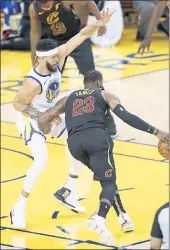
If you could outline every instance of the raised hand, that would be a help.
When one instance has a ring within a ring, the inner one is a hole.
[[[112,16],[115,11],[115,10],[110,11],[108,7],[106,11],[104,9],[101,13],[101,20],[97,21],[96,24],[99,28],[100,27],[104,26],[108,23]]]

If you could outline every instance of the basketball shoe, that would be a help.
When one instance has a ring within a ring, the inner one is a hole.
[[[58,202],[59,202],[76,213],[85,213],[86,211],[84,207],[80,205],[74,192],[65,187],[63,187],[60,189],[55,193],[54,192],[54,196]]]
[[[115,243],[115,239],[107,228],[106,226],[106,222],[105,218],[102,217],[96,214],[95,214],[89,218],[86,223],[87,227],[91,230],[95,232],[99,235],[100,241],[104,244],[109,246],[113,246]]]

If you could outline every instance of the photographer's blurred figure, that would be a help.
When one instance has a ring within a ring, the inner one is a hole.
[[[150,249],[169,249],[169,203],[166,203],[166,204],[160,207],[157,211],[155,215],[154,221],[152,226],[151,235],[151,242]]]

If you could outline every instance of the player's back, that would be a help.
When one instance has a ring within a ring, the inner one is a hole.
[[[108,108],[109,108],[104,99],[101,93],[101,89],[80,89],[82,90],[75,91],[69,96],[65,106],[65,114],[66,124],[69,136],[77,132],[83,131],[83,130],[91,128],[100,128],[106,130],[106,121],[105,114]]]

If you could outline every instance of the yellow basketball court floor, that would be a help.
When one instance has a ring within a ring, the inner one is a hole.
[[[65,183],[71,162],[67,152],[66,135],[58,139],[48,138],[47,143],[49,158],[48,164],[29,198],[27,206],[27,220],[28,224],[26,230],[17,230],[10,225],[9,213],[20,193],[25,175],[33,160],[30,152],[21,139],[15,125],[15,112],[11,103],[25,76],[31,68],[30,52],[23,52],[2,51],[1,57],[1,175],[1,248],[4,249],[8,247],[32,249],[115,249],[120,246],[126,249],[148,249],[151,227],[156,210],[168,200],[168,162],[159,155],[157,148],[158,141],[154,136],[146,134],[129,127],[116,118],[118,134],[115,140],[114,155],[116,164],[118,184],[123,203],[135,224],[135,232],[123,234],[117,220],[114,210],[110,210],[108,217],[108,226],[116,239],[115,247],[109,247],[100,243],[98,237],[86,228],[84,221],[97,210],[100,187],[98,183],[92,182],[92,175],[88,169],[84,168],[77,183],[78,193],[82,205],[86,208],[87,212],[83,215],[75,214],[60,204],[53,198],[53,194],[59,187]],[[96,68],[102,72],[104,77],[105,88],[118,96],[126,108],[131,112],[138,115],[158,128],[168,131],[168,68],[169,64],[168,41],[163,35],[157,33],[150,51],[143,56],[135,54],[140,43],[134,41],[135,31],[129,28],[124,34],[122,40],[116,48],[102,49],[94,47]],[[69,59],[63,77],[61,95],[65,95],[71,90],[82,87],[82,80],[73,61]]]

